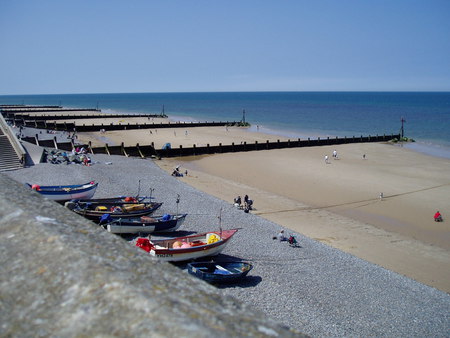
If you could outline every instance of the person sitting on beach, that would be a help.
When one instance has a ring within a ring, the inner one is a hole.
[[[280,241],[286,241],[287,239],[285,235],[284,234],[284,229],[280,229],[282,230],[277,234],[277,239]]]
[[[241,197],[239,196],[234,199],[234,204],[237,208],[241,209],[242,207],[241,202],[242,204]]]
[[[442,222],[443,220],[442,216],[439,211],[437,211],[434,216],[434,220],[437,222]]]

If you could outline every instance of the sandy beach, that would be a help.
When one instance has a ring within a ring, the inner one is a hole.
[[[448,199],[450,195],[450,161],[418,153],[396,145],[375,143],[301,148],[215,155],[187,158],[165,159],[155,162],[170,173],[176,165],[181,165],[182,171],[188,170],[188,175],[178,178],[200,190],[232,203],[235,196],[248,194],[255,204],[252,213],[278,223],[282,227],[297,232],[446,292],[450,293],[450,232],[446,215],[450,214]],[[244,128],[180,128],[151,130],[106,132],[103,136],[114,144],[149,144],[153,142],[157,149],[169,141],[173,147],[212,144],[225,144],[283,139],[278,136],[252,132]],[[97,133],[79,133],[79,140],[96,139]],[[433,217],[436,210],[440,210],[445,219],[443,223],[434,222]],[[338,155],[337,160],[331,155],[335,149]],[[329,163],[325,163],[324,155],[329,156]]]

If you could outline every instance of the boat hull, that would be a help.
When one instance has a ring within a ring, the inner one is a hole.
[[[213,256],[217,255],[222,252],[226,245],[226,243],[222,243],[224,244],[218,246],[207,248],[201,250],[182,252],[184,253],[178,252],[168,252],[165,250],[158,250],[158,249],[149,251],[151,255],[163,261],[168,261],[172,262],[181,261],[193,260],[209,256]]]
[[[49,199],[54,200],[59,202],[63,202],[68,201],[74,199],[89,199],[93,197],[97,188],[98,183],[89,182],[85,184],[79,185],[53,186],[40,186],[35,190],[45,197]],[[29,184],[28,185],[31,189],[33,186]]]
[[[242,262],[195,262],[188,264],[188,271],[190,274],[195,276],[210,283],[229,283],[234,282],[245,277],[253,267],[250,263]]]
[[[162,203],[158,203],[154,202],[156,203],[151,203],[147,204],[143,209],[137,210],[133,210],[125,212],[111,212],[110,208],[105,208],[107,209],[103,211],[90,209],[87,207],[81,207],[79,206],[72,209],[71,210],[80,215],[88,219],[95,221],[99,221],[103,215],[109,214],[111,218],[116,219],[123,218],[136,217],[140,217],[150,215],[160,207],[161,207]]]
[[[168,261],[172,262],[192,260],[204,257],[218,255],[226,246],[228,242],[239,229],[232,229],[215,232],[210,232],[196,235],[174,238],[167,240],[156,240],[151,242],[147,239],[143,238],[138,239],[136,245],[147,251],[151,255],[163,261]]]
[[[154,222],[148,222],[144,223],[140,221],[140,217],[133,220],[129,219],[118,219],[118,220],[108,224],[106,226],[107,231],[112,233],[119,234],[148,234],[156,232],[169,232],[176,231],[183,223],[187,214],[173,216],[170,220],[166,221],[160,220],[162,217],[158,217],[158,221]]]

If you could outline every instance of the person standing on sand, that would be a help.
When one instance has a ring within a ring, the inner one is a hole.
[[[326,164],[330,163],[328,161],[328,154],[327,156],[326,154],[324,159]]]

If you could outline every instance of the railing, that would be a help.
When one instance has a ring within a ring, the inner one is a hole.
[[[25,160],[26,152],[22,145],[14,134],[12,130],[7,124],[1,113],[0,116],[0,127],[2,131],[8,138],[19,159],[20,159],[22,164],[25,164]]]

